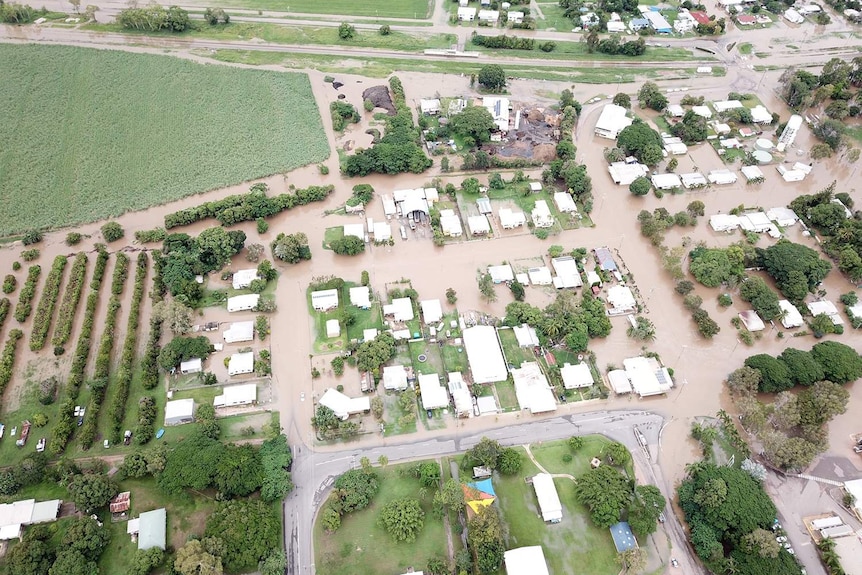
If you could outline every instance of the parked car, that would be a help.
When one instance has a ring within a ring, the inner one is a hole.
[[[77,421],[77,426],[79,427],[83,425],[84,419],[83,417],[79,417]]]
[[[678,567],[679,565],[679,561],[674,558],[672,558],[671,561],[671,563],[673,567]]]
[[[132,435],[132,431],[130,430],[126,430],[124,434],[124,442],[123,440],[124,445],[129,445],[131,441]]]

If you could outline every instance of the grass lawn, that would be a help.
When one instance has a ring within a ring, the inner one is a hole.
[[[509,365],[518,368],[525,362],[537,361],[535,357],[530,350],[519,347],[516,337],[513,329],[499,329],[498,334],[502,345],[502,349],[506,360]]]
[[[412,364],[417,375],[422,374],[438,374],[445,379],[445,371],[443,365],[443,361],[438,344],[433,344],[426,341],[415,341],[408,343]],[[425,355],[425,361],[418,360],[420,355]]]
[[[537,201],[544,200],[555,220],[555,225],[547,230],[552,234],[556,234],[565,229],[577,229],[583,227],[589,227],[593,225],[589,217],[583,212],[583,206],[578,206],[582,220],[569,214],[560,213],[553,199],[554,192],[559,191],[552,186],[547,186],[542,191],[534,193],[527,193],[529,186],[529,182],[520,182],[518,183],[507,183],[503,189],[489,189],[487,195],[492,201],[492,206],[495,201],[512,201],[529,217]],[[474,205],[480,194],[471,194],[459,192],[459,201],[463,202],[462,212],[468,211],[467,204]]]
[[[424,19],[430,16],[430,4],[428,0],[374,0],[363,2],[357,2],[350,0],[333,0],[329,2],[321,3],[314,0],[291,0],[287,2],[275,0],[229,0],[223,7],[245,8],[257,10],[273,10],[313,14],[356,15],[354,16],[397,18]]]
[[[466,372],[468,368],[468,362],[466,352],[463,346],[448,345],[448,343],[443,345],[441,352],[444,368],[447,373],[452,372]]]
[[[307,76],[202,65],[185,60],[163,56],[59,46],[0,44],[0,99],[16,112],[0,125],[0,139],[5,145],[0,160],[0,195],[6,199],[0,213],[0,236],[26,229],[65,226],[113,216],[247,180],[289,170],[327,158],[329,150]],[[218,122],[212,121],[212,110],[221,110]]]
[[[402,434],[413,433],[417,431],[417,422],[416,418],[417,408],[415,402],[412,408],[413,418],[402,419],[407,414],[400,406],[398,401],[400,393],[382,393],[381,396],[384,401],[384,422],[385,426],[384,431],[384,436],[398,435]]]
[[[346,330],[342,329],[339,336],[332,338],[328,338],[326,332],[326,321],[332,319],[339,319],[340,313],[342,308],[345,304],[343,296],[339,298],[339,306],[325,312],[320,312],[313,309],[311,302],[311,294],[313,290],[309,287],[307,291],[307,299],[308,311],[312,318],[314,323],[314,330],[315,340],[313,346],[314,353],[329,353],[342,350],[346,347]]]
[[[531,451],[538,462],[550,473],[566,473],[577,477],[589,470],[591,458],[599,455],[601,451],[610,442],[606,437],[595,435],[582,436],[584,443],[582,448],[574,454],[565,441],[556,441],[530,445]],[[568,463],[563,462],[563,456],[567,454],[573,455],[573,460]]]
[[[352,324],[346,327],[348,341],[353,340],[361,340],[365,329],[377,328],[381,332],[385,326],[383,321],[381,304],[373,300],[370,308],[366,310],[353,306],[350,302],[350,289],[354,287],[360,287],[359,283],[345,281],[343,286],[339,295],[340,300],[352,313],[354,320]],[[331,230],[338,228],[328,228]]]
[[[376,470],[380,477],[380,490],[369,507],[343,517],[340,529],[331,534],[326,534],[319,521],[315,524],[314,531],[315,564],[318,575],[371,575],[403,573],[412,567],[416,571],[424,570],[430,558],[446,555],[446,535],[442,519],[437,518],[430,512],[434,490],[427,489],[424,498],[419,496],[421,485],[417,479],[398,471],[414,464],[392,465]],[[425,523],[414,543],[395,543],[383,527],[377,526],[377,519],[380,511],[388,502],[405,497],[418,498],[425,512]]]
[[[553,29],[559,31],[567,31],[574,27],[572,20],[564,16],[564,10],[560,7],[558,3],[539,3],[538,6],[545,18],[536,17],[536,25],[538,30]]]
[[[516,411],[519,409],[519,405],[515,391],[514,384],[510,379],[503,382],[496,382],[495,386],[500,407],[504,412],[509,411]]]
[[[560,575],[580,575],[587,572],[593,575],[615,575],[619,570],[615,562],[616,553],[609,530],[596,528],[589,520],[588,511],[576,501],[574,493],[574,482],[560,477],[554,480],[563,508],[563,518],[560,524],[546,524],[541,520],[534,489],[523,480],[539,471],[526,459],[521,473],[513,477],[495,477],[494,482],[499,504],[508,528],[507,548],[536,545],[542,545],[551,574]]]
[[[589,53],[585,42],[567,41],[557,41],[555,50],[549,53],[538,49],[530,50],[505,50],[483,47],[470,43],[465,46],[465,50],[487,53],[493,53],[498,56],[503,57],[560,60],[566,59],[579,60],[624,61],[638,61],[630,56],[602,54],[597,52]],[[682,48],[669,48],[647,47],[642,59],[653,62],[683,61],[696,59],[690,50]],[[697,60],[711,59],[710,57],[698,55]]]
[[[752,45],[753,44],[745,42],[747,43],[743,43],[739,44],[737,48],[740,54],[746,55],[750,55],[752,51]]]
[[[324,249],[330,249],[330,244],[334,241],[340,239],[344,237],[343,226],[325,228],[323,244]]]

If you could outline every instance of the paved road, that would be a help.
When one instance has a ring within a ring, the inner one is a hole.
[[[386,455],[391,463],[408,460],[436,457],[458,453],[470,448],[485,435],[505,445],[516,445],[568,438],[576,434],[603,434],[624,444],[633,451],[639,471],[660,487],[668,501],[673,497],[673,486],[664,482],[658,462],[660,432],[665,421],[659,414],[640,410],[622,410],[618,411],[600,411],[527,421],[490,429],[462,431],[417,442],[412,441],[410,436],[385,440],[385,445],[361,447],[334,452],[317,452],[304,446],[296,447],[293,471],[296,488],[284,504],[286,548],[288,553],[288,572],[292,575],[310,575],[314,573],[312,534],[315,511],[328,494],[328,490],[336,476],[357,465],[362,456],[374,461],[381,455]],[[681,550],[686,547],[684,528],[672,513],[667,513],[667,520],[663,526],[675,549]],[[689,558],[687,553],[678,552],[675,556],[681,563],[681,572],[692,574],[706,573],[701,567]],[[645,435],[649,448],[649,456],[639,447],[634,432],[635,425]],[[511,414],[500,418],[511,422],[520,421],[517,415]],[[479,422],[504,424],[488,417],[480,418]]]

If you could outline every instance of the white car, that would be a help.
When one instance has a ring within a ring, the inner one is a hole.
[[[786,543],[788,540],[786,536],[778,536],[777,538],[776,536],[776,541],[780,543]]]
[[[38,442],[36,447],[36,451],[40,453],[45,451],[46,443],[46,438],[41,438]]]

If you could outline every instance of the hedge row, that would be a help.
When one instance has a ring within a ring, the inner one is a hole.
[[[90,284],[91,291],[88,296],[84,314],[84,318],[69,376],[67,387],[68,399],[63,402],[60,407],[57,422],[52,432],[50,444],[52,453],[59,455],[63,453],[75,428],[74,406],[85,376],[85,371],[90,351],[96,310],[99,299],[99,293],[109,257],[108,252],[103,249],[98,251],[92,278]]]
[[[93,381],[91,385],[92,394],[87,411],[88,416],[85,421],[79,437],[82,448],[88,450],[96,439],[98,418],[107,388],[111,356],[115,336],[114,332],[118,313],[121,306],[118,294],[122,293],[128,273],[128,256],[122,253],[118,253],[111,286],[111,296],[95,363]]]
[[[36,286],[38,282],[41,272],[41,267],[38,265],[34,265],[29,268],[28,275],[19,295],[19,299],[15,309],[14,316],[19,323],[23,323],[29,316],[32,310],[32,301],[35,295]]]
[[[67,342],[71,334],[74,319],[84,287],[88,258],[86,254],[82,252],[77,254],[73,263],[70,275],[58,313],[57,323],[52,340],[53,346],[62,346]]]
[[[160,340],[162,331],[162,320],[154,315],[151,319],[149,336],[141,363],[142,373],[142,384],[145,389],[154,389],[159,384],[159,375],[158,358],[161,351]],[[153,288],[150,295],[154,306],[163,300],[167,290],[162,278],[163,259],[159,251],[153,252],[154,268]]]
[[[135,432],[135,439],[137,443],[142,445],[150,441],[154,436],[156,418],[158,413],[156,404],[154,398],[149,396],[145,396],[140,398],[138,406],[138,423]]]
[[[267,218],[289,209],[316,201],[321,201],[334,191],[334,185],[320,186],[311,186],[307,188],[295,190],[291,193],[268,197],[264,194],[267,187],[255,185],[249,193],[229,196],[221,200],[209,202],[166,215],[165,224],[166,229],[187,225],[210,218],[216,218],[224,227],[245,221],[252,221],[258,218]]]
[[[109,433],[111,441],[115,443],[120,442],[125,411],[133,370],[137,340],[141,304],[143,297],[149,258],[146,252],[141,252],[138,257],[134,283],[134,287],[127,327],[127,332],[114,385],[118,388],[110,406],[108,418],[110,422],[110,429]]]
[[[166,238],[167,234],[166,230],[160,227],[150,230],[139,230],[135,232],[135,238],[138,242],[145,243],[150,243],[161,242]]]
[[[12,377],[14,372],[14,364],[16,353],[17,343],[23,336],[23,332],[18,329],[12,329],[9,334],[7,342],[0,356],[0,398]]]
[[[11,307],[11,303],[9,299],[4,297],[5,298],[0,299],[0,329],[2,329]]]
[[[38,305],[36,309],[29,345],[31,351],[40,351],[44,346],[50,329],[64,271],[68,260],[67,256],[59,255],[54,260]]]

